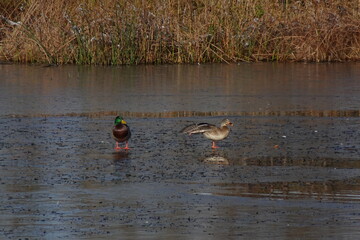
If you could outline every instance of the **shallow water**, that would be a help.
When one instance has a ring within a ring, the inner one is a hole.
[[[0,65],[0,85],[2,90],[0,98],[0,115],[19,114],[53,114],[78,113],[106,111],[153,112],[195,111],[204,112],[255,112],[278,111],[329,111],[357,110],[360,103],[360,87],[358,82],[360,74],[360,63],[332,64],[276,64],[261,63],[255,64],[223,65],[224,64],[200,65],[131,66],[114,67],[99,67],[71,66],[51,67],[7,65]]]
[[[130,239],[227,239],[254,238],[355,239],[359,237],[360,199],[359,122],[357,117],[318,117],[328,113],[336,113],[340,116],[356,111],[360,84],[356,78],[358,64],[244,64],[234,65],[103,67],[80,67],[68,66],[52,68],[32,66],[0,65],[1,100],[0,105],[0,239],[116,239],[120,237]],[[217,124],[227,113],[236,114],[228,116],[235,124],[229,138],[218,143],[220,149],[210,150],[211,142],[200,136],[184,136],[178,132],[182,127],[194,122],[206,122]],[[110,131],[116,111],[126,112],[133,134],[129,151],[115,151]],[[180,117],[184,111],[189,111],[191,116]],[[214,116],[206,116],[206,112],[212,112]],[[262,116],[253,116],[254,111]]]

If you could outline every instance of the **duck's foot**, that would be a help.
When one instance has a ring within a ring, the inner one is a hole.
[[[128,142],[126,142],[126,146],[122,149],[127,150],[131,149],[128,147]]]
[[[212,149],[216,149],[220,147],[216,146],[214,140],[212,143]]]
[[[115,150],[117,151],[122,149],[119,145],[117,141],[116,144],[116,145],[114,149]]]

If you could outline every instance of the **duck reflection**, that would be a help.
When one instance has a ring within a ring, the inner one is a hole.
[[[225,158],[220,156],[212,156],[208,157],[204,159],[203,160],[204,163],[213,164],[225,165],[229,165],[229,163],[228,159]]]
[[[115,163],[118,162],[124,161],[125,160],[129,158],[129,152],[127,151],[116,151],[118,152],[114,152],[113,155],[113,159]]]
[[[132,170],[131,166],[130,155],[128,152],[129,151],[118,151],[113,153],[113,170],[114,176],[116,176],[120,178],[122,178],[127,175],[131,175]]]

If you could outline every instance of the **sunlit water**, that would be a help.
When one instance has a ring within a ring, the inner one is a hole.
[[[130,239],[217,239],[240,238],[303,239],[354,238],[360,237],[359,225],[360,207],[360,126],[358,109],[360,98],[360,64],[234,64],[101,67],[71,66],[51,67],[12,65],[0,65],[0,222],[0,238],[9,239],[100,239],[117,239],[121,236]],[[200,136],[186,136],[178,132],[185,126],[194,122],[208,122],[217,124],[226,116],[235,124],[228,138],[218,143],[220,149],[210,150],[211,142]],[[114,117],[119,111],[125,116],[133,132],[129,152],[113,150],[114,142],[110,133]]]

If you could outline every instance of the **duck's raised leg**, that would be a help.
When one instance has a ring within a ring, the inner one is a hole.
[[[212,141],[212,149],[215,149],[220,147],[216,146],[215,141]]]

